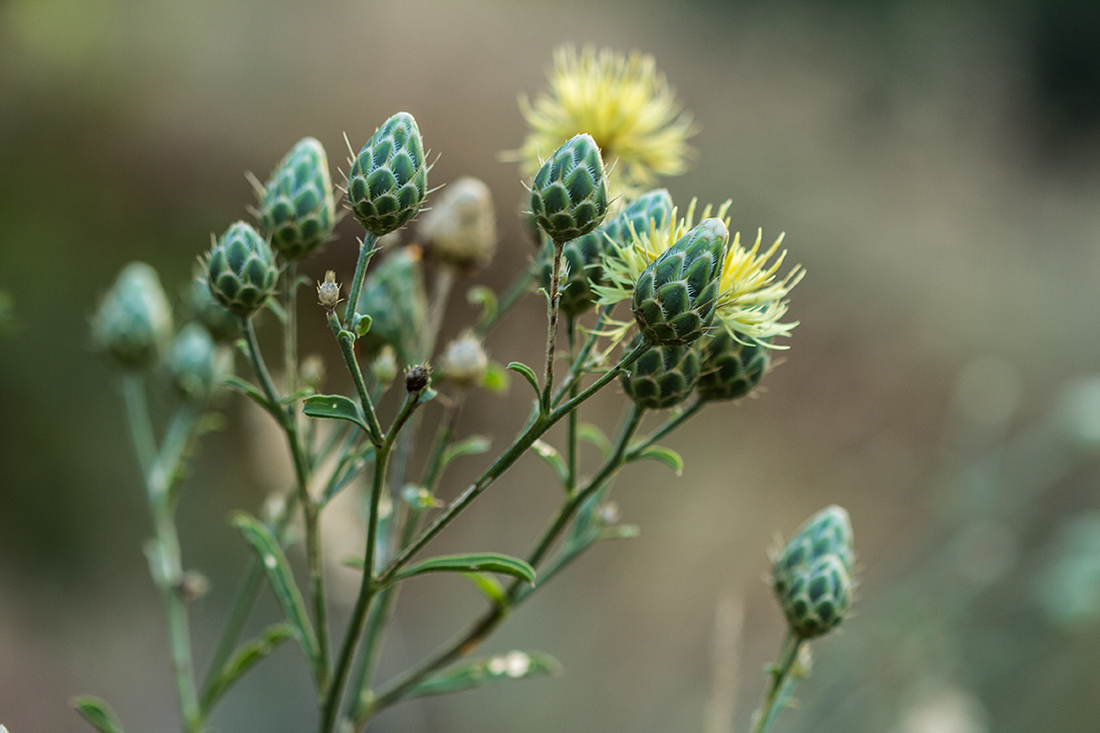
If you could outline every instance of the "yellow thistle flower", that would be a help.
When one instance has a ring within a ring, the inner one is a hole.
[[[780,323],[788,308],[787,295],[806,273],[799,265],[792,268],[782,280],[776,281],[776,276],[786,256],[786,251],[779,252],[784,235],[779,237],[767,251],[760,253],[762,232],[758,232],[755,244],[748,251],[741,246],[739,233],[734,236],[725,253],[720,280],[716,322],[738,341],[750,338],[763,340],[776,336],[788,336],[798,322]],[[693,198],[685,217],[677,219],[677,210],[673,209],[669,227],[659,229],[652,226],[648,232],[634,232],[627,244],[611,246],[602,261],[606,284],[592,286],[600,306],[613,305],[632,296],[634,285],[644,269],[694,227],[696,202]],[[633,322],[629,322],[615,322],[604,334],[616,341],[624,336]],[[727,213],[732,202],[728,200],[718,208],[716,215],[728,228],[731,223]],[[712,206],[707,205],[702,212],[700,220],[710,218]],[[788,347],[769,343],[767,347],[779,349]],[[772,264],[767,263],[777,252],[778,256]]]
[[[531,129],[520,149],[504,153],[507,160],[519,161],[524,176],[534,175],[541,163],[539,155],[547,155],[576,134],[587,133],[593,137],[610,167],[609,182],[612,195],[629,195],[653,186],[658,175],[681,175],[686,169],[685,159],[692,151],[685,141],[694,132],[690,115],[682,111],[663,75],[657,72],[654,57],[634,51],[628,56],[605,49],[599,51],[587,46],[579,56],[573,46],[565,45],[555,50],[553,71],[549,75],[550,90],[537,98],[532,105],[523,94],[519,100],[521,110]]]

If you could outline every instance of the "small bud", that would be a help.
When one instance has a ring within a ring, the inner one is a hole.
[[[531,210],[539,227],[559,245],[588,233],[602,222],[608,211],[608,193],[606,177],[599,148],[590,135],[582,133],[569,139],[545,161],[535,176],[531,191]]]
[[[182,398],[195,404],[202,404],[220,387],[231,366],[231,357],[229,352],[218,349],[213,339],[206,329],[195,321],[186,325],[175,338],[168,356],[167,364],[174,386]]]
[[[699,358],[694,348],[669,344],[652,347],[621,374],[620,380],[628,396],[641,407],[649,409],[660,409],[672,407],[685,401],[694,391],[700,370]],[[642,342],[640,333],[634,340],[630,349]]]
[[[96,346],[105,351],[122,366],[133,369],[144,369],[154,365],[172,337],[172,316],[170,307],[155,270],[146,263],[130,263],[120,272],[113,286],[104,296],[92,323],[92,334]]]
[[[421,251],[418,247],[408,246],[389,251],[378,265],[368,272],[355,312],[370,316],[372,320],[371,329],[358,341],[367,356],[374,356],[383,345],[393,346],[399,364],[415,363],[424,358],[423,336],[428,314],[428,299],[425,291]]]
[[[457,387],[466,388],[479,386],[483,382],[488,366],[488,358],[479,339],[470,332],[465,332],[448,344],[440,360],[440,368],[443,378]]]
[[[311,354],[301,361],[299,372],[300,380],[303,386],[319,393],[326,377],[326,371],[324,362],[320,355],[316,354]]]
[[[248,317],[258,310],[275,290],[278,273],[270,245],[248,224],[240,220],[231,226],[213,246],[206,259],[207,279],[211,293],[220,304],[239,317]]]
[[[210,589],[210,583],[207,577],[196,571],[185,571],[176,585],[176,591],[180,598],[186,603],[190,603],[200,599],[206,595]]]
[[[450,264],[464,272],[486,266],[492,259],[496,245],[496,227],[494,210],[490,190],[484,182],[472,177],[462,177],[444,188],[440,196],[434,200],[432,208],[424,214],[418,231],[428,241],[430,255],[440,262]]]
[[[371,364],[372,373],[376,381],[380,384],[388,384],[397,376],[398,368],[395,353],[393,347],[387,345],[382,347],[378,355]]]
[[[313,138],[304,138],[280,162],[263,188],[258,209],[261,231],[274,250],[287,259],[296,260],[306,257],[327,241],[332,233],[336,218],[332,184],[326,154],[320,142]]]
[[[686,344],[701,337],[713,322],[717,305],[718,289],[724,252],[728,238],[728,230],[720,219],[709,218],[700,223],[647,266],[638,279],[633,292],[632,309],[642,334],[653,344]]]
[[[414,217],[421,208],[427,192],[427,169],[421,136],[414,117],[406,112],[399,112],[388,119],[374,134],[351,163],[347,178],[347,199],[354,215],[371,235],[380,237],[398,229]]]
[[[708,401],[735,400],[745,396],[759,384],[768,368],[768,349],[765,342],[747,338],[745,343],[737,341],[725,329],[720,329],[698,341],[701,363],[701,372],[698,384],[699,397]]]
[[[320,305],[328,311],[332,311],[341,300],[340,295],[341,284],[335,282],[335,272],[331,270],[327,270],[325,274],[324,281],[317,284],[318,301]]]
[[[841,623],[851,605],[853,584],[852,569],[854,560],[850,520],[846,511],[839,506],[831,506],[811,517],[785,546],[776,559],[772,571],[775,594],[793,632],[803,638],[810,638],[824,634]]]
[[[429,385],[431,372],[429,364],[418,364],[407,369],[405,376],[405,382],[406,388],[409,393],[413,393],[420,392]]]
[[[205,271],[196,272],[187,295],[187,311],[190,317],[203,325],[217,343],[224,343],[236,339],[239,334],[240,326],[238,318],[216,301],[210,290]]]

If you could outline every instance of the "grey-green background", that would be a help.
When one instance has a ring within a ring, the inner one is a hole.
[[[600,546],[515,615],[486,650],[541,649],[562,660],[566,675],[405,705],[377,719],[377,731],[703,731],[708,703],[733,670],[740,681],[735,717],[741,731],[763,687],[762,667],[777,651],[783,626],[762,579],[773,538],[831,502],[850,508],[863,570],[856,612],[839,635],[818,644],[815,671],[777,731],[1093,731],[1100,711],[1100,545],[1095,372],[1100,361],[1100,15],[1089,2],[359,2],[269,3],[13,0],[0,4],[0,286],[15,298],[14,322],[0,338],[0,721],[13,732],[85,730],[65,701],[79,692],[106,697],[132,732],[177,728],[161,609],[140,549],[149,529],[113,373],[89,350],[88,316],[121,265],[136,258],[155,264],[171,294],[180,291],[210,236],[242,216],[253,198],[242,172],[263,176],[296,139],[312,134],[342,166],[345,131],[355,147],[397,109],[413,112],[437,161],[433,184],[471,173],[491,184],[502,235],[497,260],[475,280],[501,288],[531,254],[514,215],[524,195],[515,167],[497,158],[524,137],[515,94],[541,91],[553,48],[564,41],[650,51],[700,125],[692,172],[665,182],[679,202],[732,200],[734,228],[778,235],[809,273],[793,294],[791,315],[802,322],[758,398],[710,409],[669,441],[688,461],[680,479],[656,464],[627,469],[615,490],[624,519],[642,525],[640,539]],[[281,485],[279,437],[239,399],[231,399],[225,430],[204,441],[179,512],[186,564],[210,575],[215,590],[193,613],[198,660],[206,660],[246,550],[225,519],[234,508],[256,509],[269,489]],[[441,549],[524,551],[558,498],[547,467],[528,458],[439,540]],[[309,730],[316,725],[308,673],[289,645],[221,706],[212,724],[228,732]],[[474,593],[457,579],[435,578],[408,585],[383,657],[384,676],[428,651],[479,609]],[[518,308],[487,345],[495,359],[537,362],[544,317],[534,296]],[[482,397],[466,411],[462,431],[508,435],[527,415],[525,386],[515,382],[508,397]],[[304,267],[316,279],[329,267],[351,272],[355,227],[344,221],[340,240]],[[303,307],[306,347],[333,356],[319,310]],[[718,643],[727,628],[731,600],[744,606],[742,644],[732,651]],[[622,397],[610,393],[585,415],[609,427]],[[441,492],[452,497],[480,463],[468,458]],[[452,333],[470,314],[460,297],[446,319]],[[353,591],[334,581],[342,619]],[[331,522],[334,537],[356,522],[352,513]]]

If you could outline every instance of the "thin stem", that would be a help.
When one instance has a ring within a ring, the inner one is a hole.
[[[284,271],[283,303],[286,315],[284,329],[284,356],[285,390],[289,396],[297,393],[298,388],[297,297],[298,284],[297,279],[297,265],[296,261],[290,261]],[[297,410],[291,412],[291,419],[298,421]]]
[[[368,436],[375,447],[380,446],[383,441],[383,432],[377,417],[360,368],[355,355],[353,336],[350,332],[342,328],[333,310],[328,310],[326,314],[328,324],[339,344],[347,368],[353,379],[368,428]]]
[[[360,245],[359,255],[344,316],[344,327],[350,329],[354,327],[353,320],[355,316],[360,293],[368,264],[376,250],[375,245],[378,237],[366,232]]]
[[[771,668],[771,682],[760,707],[754,714],[752,733],[767,733],[771,728],[779,712],[784,706],[792,691],[791,674],[804,640],[788,630],[776,665]]]
[[[122,380],[123,395],[132,440],[143,477],[148,477],[156,459],[156,441],[149,413],[143,378],[133,373],[125,373]]]
[[[574,410],[568,414],[567,429],[567,469],[565,490],[567,495],[571,495],[575,490],[577,479],[578,453],[578,423],[579,419],[578,410]],[[566,319],[567,340],[571,360],[575,355],[575,321],[572,315],[568,315]],[[578,393],[578,381],[573,381],[569,388],[569,396],[574,399]]]
[[[534,275],[533,268],[529,266],[524,268],[499,299],[496,311],[491,318],[487,319],[476,326],[474,331],[476,336],[483,337],[489,334],[499,323],[504,315],[508,312],[521,296],[527,292]]]
[[[569,371],[567,375],[553,395],[551,403],[556,406],[566,394],[573,396],[572,388],[585,372],[585,364],[600,335],[599,331],[614,306],[608,306],[601,310],[593,327],[589,332],[584,344],[574,358]]]
[[[656,431],[642,442],[632,447],[627,455],[627,460],[635,460],[647,448],[677,428],[701,410],[707,403],[698,397],[691,405],[671,418]]]
[[[541,411],[544,415],[550,411],[553,386],[554,359],[558,326],[560,293],[559,284],[562,255],[564,244],[553,241],[554,254],[549,295],[548,313],[549,320],[547,336],[546,356],[543,391],[541,398]]]
[[[420,393],[410,393],[381,445],[376,450],[372,484],[362,579],[359,592],[332,681],[325,700],[320,731],[324,733],[334,730],[337,711],[347,683],[352,661],[364,630],[368,610],[381,583],[377,582],[374,569],[378,522],[378,509],[385,482],[385,475],[394,441],[404,425],[419,403]]]

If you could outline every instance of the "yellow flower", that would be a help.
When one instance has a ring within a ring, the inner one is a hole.
[[[531,104],[525,96],[520,96],[521,110],[531,129],[520,149],[505,153],[507,159],[521,162],[521,170],[525,176],[534,175],[541,163],[539,156],[549,155],[568,139],[579,133],[588,133],[593,137],[610,167],[609,179],[611,194],[629,196],[653,185],[658,175],[681,175],[686,169],[685,158],[692,152],[685,140],[694,133],[690,114],[683,113],[664,77],[656,71],[654,57],[635,52],[628,56],[605,49],[598,51],[588,46],[578,55],[573,45],[565,45],[555,50],[553,71],[549,75],[550,89]]]
[[[715,325],[723,328],[739,342],[749,338],[762,340],[777,336],[788,336],[798,322],[780,323],[788,308],[787,295],[806,273],[800,266],[795,266],[779,281],[776,277],[786,255],[786,251],[779,252],[782,234],[766,252],[760,253],[761,235],[760,231],[753,248],[746,250],[741,246],[739,233],[735,235],[727,248],[721,272]],[[593,286],[600,306],[612,305],[632,297],[634,285],[644,269],[694,227],[696,202],[693,198],[685,217],[679,219],[674,208],[667,227],[659,229],[655,227],[646,232],[636,232],[624,246],[612,245],[602,260],[605,284]],[[604,334],[615,340],[621,339],[633,323],[629,322],[615,322]],[[732,201],[727,201],[717,208],[716,216],[729,228],[730,220],[727,213]],[[710,204],[702,210],[701,220],[711,217],[711,208]],[[780,349],[788,347],[769,343],[767,347]],[[778,252],[778,257],[769,266],[768,262]]]

